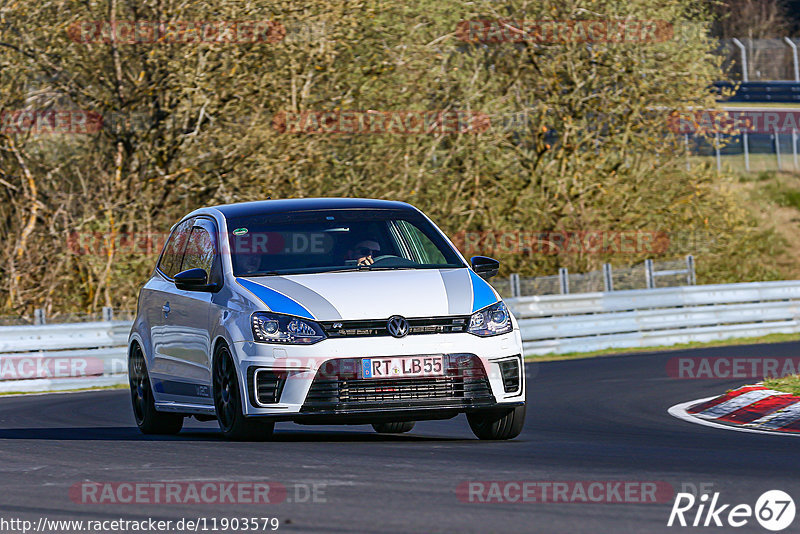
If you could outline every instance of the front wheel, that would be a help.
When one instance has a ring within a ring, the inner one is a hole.
[[[413,429],[415,423],[413,420],[408,422],[380,423],[371,424],[374,430],[379,433],[403,433],[408,432]]]
[[[521,433],[524,423],[526,412],[526,405],[522,405],[509,410],[501,411],[496,411],[478,412],[467,414],[467,418],[470,426],[473,432],[479,439],[486,440],[506,440],[515,438]]]
[[[143,352],[138,344],[133,344],[131,350],[128,365],[128,372],[133,411],[137,425],[141,432],[145,434],[177,434],[181,430],[184,420],[184,416],[168,413],[158,412],[155,407],[153,395]]]
[[[216,350],[213,366],[213,398],[219,424],[224,436],[228,439],[239,441],[258,441],[267,439],[272,435],[274,428],[274,422],[267,422],[255,421],[244,416],[242,412],[242,401],[236,369],[230,352],[226,346],[222,345]]]

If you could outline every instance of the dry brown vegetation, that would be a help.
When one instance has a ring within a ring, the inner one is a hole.
[[[372,0],[284,2],[219,0],[212,5],[171,0],[42,0],[38,2],[6,2],[0,9],[0,111],[87,109],[105,118],[95,133],[43,134],[0,128],[1,313],[91,311],[103,305],[132,309],[138,288],[154,266],[153,254],[130,254],[123,236],[161,236],[180,217],[197,206],[273,197],[356,196],[406,200],[423,209],[447,231],[529,230],[698,231],[713,237],[714,246],[700,251],[679,242],[663,253],[667,257],[696,253],[701,281],[737,281],[779,277],[770,256],[782,245],[770,232],[757,230],[743,200],[708,168],[685,172],[682,145],[665,128],[667,114],[714,104],[707,88],[721,73],[713,42],[686,21],[707,21],[708,15],[691,0],[484,2],[429,0],[407,3]],[[682,30],[673,38],[657,43],[475,43],[462,41],[455,31],[460,20],[509,18],[528,20],[603,19],[666,20]],[[487,131],[420,135],[282,134],[272,123],[280,111],[396,110],[481,112],[489,116],[492,125]],[[69,30],[78,22],[129,21],[278,20],[287,31],[282,40],[248,44],[79,42]],[[509,254],[501,258],[505,272],[552,274],[559,265],[576,272],[596,268],[603,262],[636,263],[645,256],[574,255],[536,256]],[[74,236],[100,235],[104,245],[91,254],[75,254]]]

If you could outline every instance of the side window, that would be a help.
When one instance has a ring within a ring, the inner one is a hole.
[[[192,230],[179,272],[194,268],[203,268],[209,276],[212,269],[216,251],[214,239],[210,232],[206,228],[199,226],[195,226]]]
[[[447,260],[439,249],[419,228],[409,221],[399,220],[397,224],[405,241],[413,256],[411,259],[422,264],[448,264]]]
[[[170,237],[166,245],[160,261],[158,267],[165,275],[171,278],[179,271],[185,249],[195,218],[193,218],[180,223]]]

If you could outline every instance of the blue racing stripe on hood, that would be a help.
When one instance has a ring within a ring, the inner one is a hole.
[[[343,319],[338,311],[331,303],[318,293],[312,290],[306,286],[293,280],[279,276],[270,276],[250,281],[264,286],[288,297],[297,302],[302,302],[307,310],[309,310],[317,319],[328,320],[334,320]]]
[[[256,283],[242,278],[236,278],[236,281],[243,287],[251,292],[258,298],[273,312],[297,316],[313,320],[315,317],[304,307],[296,301],[279,292]]]
[[[493,290],[488,283],[470,269],[469,271],[472,283],[473,299],[473,306],[472,311],[474,312],[498,302],[498,300]]]

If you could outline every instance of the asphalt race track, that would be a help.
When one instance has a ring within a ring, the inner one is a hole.
[[[461,502],[455,492],[464,481],[665,481],[678,491],[683,485],[704,486],[720,493],[720,502],[753,504],[764,490],[780,489],[800,499],[800,440],[790,436],[749,434],[694,425],[671,417],[666,410],[676,403],[715,395],[748,380],[680,380],[667,376],[666,361],[677,356],[798,356],[800,342],[586,359],[528,365],[529,405],[525,431],[512,442],[481,442],[473,438],[463,415],[448,421],[418,423],[410,435],[380,436],[367,426],[317,427],[278,423],[274,442],[236,443],[222,441],[215,423],[188,422],[179,437],[151,438],[139,434],[132,417],[127,390],[0,398],[0,518],[97,520],[122,518],[277,517],[281,522],[279,531],[375,532],[624,532],[727,531],[731,529],[666,527],[672,501],[655,504],[518,503],[509,504]],[[84,504],[70,499],[69,487],[86,480],[155,482],[197,480],[280,482],[291,489],[297,484],[318,484],[317,502],[287,502],[266,505],[128,504]],[[765,532],[753,518],[737,532]]]

